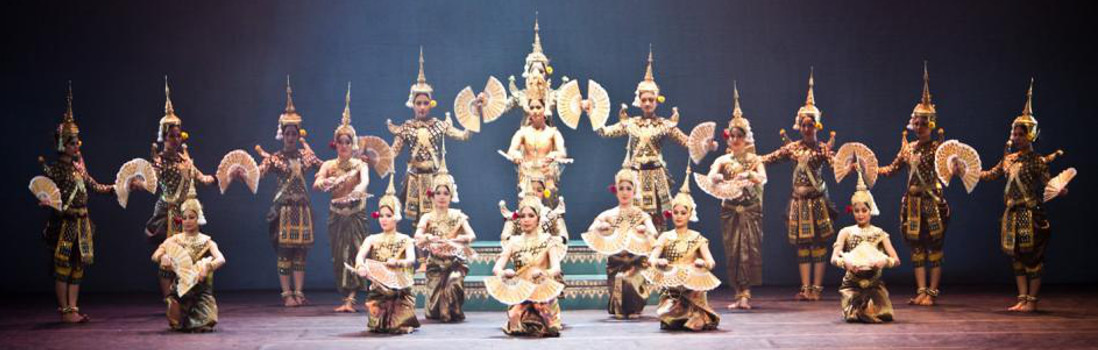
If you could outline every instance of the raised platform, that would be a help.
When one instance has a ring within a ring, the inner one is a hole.
[[[340,301],[334,292],[311,290],[312,306],[288,309],[281,306],[277,291],[217,293],[221,322],[213,334],[178,334],[167,330],[163,304],[155,294],[85,295],[81,300],[82,309],[94,319],[85,325],[60,325],[51,293],[0,297],[0,348],[11,349],[363,349],[375,348],[448,350],[453,349],[646,349],[653,349],[862,348],[953,348],[957,349],[990,348],[1047,349],[1095,348],[1098,340],[1098,287],[1050,286],[1043,288],[1040,313],[1021,314],[1002,311],[1015,301],[1013,286],[1007,285],[973,288],[946,286],[939,306],[931,308],[907,306],[904,301],[911,296],[912,288],[893,288],[892,300],[896,305],[896,322],[878,325],[850,324],[841,321],[836,286],[828,285],[821,302],[797,302],[790,300],[797,287],[764,287],[755,289],[754,311],[733,313],[722,308],[731,298],[724,290],[711,294],[711,301],[722,318],[719,330],[698,334],[660,331],[653,306],[645,309],[645,318],[623,322],[611,319],[604,310],[562,310],[565,327],[560,338],[550,339],[510,338],[500,331],[506,317],[502,311],[469,312],[465,323],[444,324],[422,321],[423,325],[416,333],[396,337],[364,333],[366,313],[337,314],[330,311]]]
[[[592,250],[581,240],[569,240],[568,251],[561,264],[565,279],[566,287],[560,300],[562,309],[605,309],[608,302],[608,292],[606,276],[606,257]],[[492,268],[498,258],[502,248],[499,241],[475,241],[471,245],[478,255],[470,260],[469,273],[465,280],[466,301],[464,305],[464,310],[475,311],[504,311],[506,306],[491,298],[487,293],[483,284],[484,278],[490,276]],[[416,285],[413,289],[417,296],[417,306],[424,307],[427,291],[424,285],[425,280],[422,273],[416,273]],[[649,304],[655,304],[658,300],[658,295],[653,294],[649,300]]]

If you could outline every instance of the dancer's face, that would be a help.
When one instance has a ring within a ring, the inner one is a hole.
[[[451,192],[449,188],[445,186],[439,186],[434,189],[432,199],[433,203],[436,208],[448,208],[451,200]]]
[[[646,116],[654,115],[655,111],[659,104],[656,94],[652,92],[642,92],[639,97],[640,103],[640,107]]]
[[[808,115],[801,115],[800,117],[799,130],[803,138],[808,139],[814,139],[818,130],[815,125],[815,120],[812,116]]]
[[[427,118],[430,112],[431,108],[431,100],[429,96],[425,94],[417,94],[413,101],[413,107],[416,119],[422,119]]]
[[[532,232],[536,229],[539,222],[539,218],[537,214],[533,208],[525,207],[520,210],[519,215],[519,221],[520,227],[523,232]]]
[[[196,211],[192,210],[189,210],[182,213],[182,227],[185,232],[196,232],[198,229],[198,215]]]
[[[284,127],[282,131],[282,140],[284,144],[284,149],[295,149],[299,141],[300,135],[299,126],[290,125]]]
[[[928,117],[924,116],[914,116],[911,124],[914,128],[914,133],[918,136],[920,140],[925,140],[929,139],[931,132],[929,125]]]
[[[1017,149],[1021,149],[1028,148],[1030,142],[1027,136],[1027,129],[1023,126],[1017,126],[1012,129],[1010,141],[1011,141],[1013,147]]]
[[[171,150],[175,150],[179,149],[183,142],[182,135],[182,131],[180,126],[170,126],[165,136],[164,140],[165,148]]]
[[[66,142],[64,144],[64,149],[63,153],[67,156],[74,159],[80,156],[80,149],[81,143],[78,137],[72,136],[67,138]]]
[[[688,225],[691,213],[689,208],[685,206],[681,205],[677,205],[672,208],[672,222],[676,228],[684,228]]]
[[[856,223],[861,226],[868,225],[871,219],[870,209],[866,203],[856,203],[852,205],[852,212],[854,216]]]
[[[353,141],[351,136],[344,134],[340,134],[336,140],[337,152],[340,158],[348,158],[352,155],[353,147]]]
[[[736,127],[729,132],[729,136],[726,142],[728,147],[735,152],[741,152],[746,146],[746,134],[743,129]]]
[[[635,188],[633,183],[626,181],[622,181],[617,184],[616,192],[616,196],[619,202],[619,205],[626,205],[632,202],[634,195],[634,190]]]
[[[541,100],[534,99],[529,101],[529,118],[532,126],[537,128],[541,128],[545,126],[546,119],[544,112],[544,105]]]
[[[387,206],[379,208],[379,215],[378,220],[381,227],[383,231],[387,232],[395,230],[396,222],[394,212],[392,208]]]

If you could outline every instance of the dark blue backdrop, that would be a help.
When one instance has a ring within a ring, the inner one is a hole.
[[[41,2],[8,9],[2,84],[3,119],[15,129],[0,140],[9,169],[3,173],[6,218],[1,292],[45,291],[51,288],[48,255],[39,237],[44,217],[24,186],[38,172],[37,155],[51,156],[51,134],[64,108],[65,81],[73,80],[76,119],[80,123],[89,170],[101,181],[110,182],[120,163],[135,157],[146,157],[163,107],[162,76],[170,74],[175,106],[191,135],[192,154],[203,171],[212,173],[223,153],[259,143],[273,150],[276,120],[284,105],[283,82],[287,73],[293,76],[296,104],[322,158],[335,156],[325,145],[339,119],[346,81],[353,81],[352,113],[359,133],[388,136],[384,119],[404,120],[412,114],[403,104],[416,73],[415,57],[420,44],[426,52],[426,74],[440,101],[439,115],[450,108],[454,94],[467,84],[480,88],[488,76],[518,75],[530,47],[535,10],[540,11],[543,45],[555,68],[554,85],[564,76],[600,81],[616,102],[630,102],[650,42],[655,50],[655,75],[668,99],[660,113],[679,105],[686,129],[706,120],[723,124],[730,116],[733,79],[738,80],[745,113],[753,123],[760,152],[779,146],[778,129],[790,127],[795,110],[803,103],[809,66],[815,66],[818,102],[826,129],[838,131],[839,142],[858,140],[872,146],[884,163],[891,160],[900,144],[900,132],[920,94],[922,61],[930,61],[931,87],[947,135],[977,147],[988,167],[1000,158],[1010,122],[1021,110],[1029,77],[1037,77],[1034,106],[1043,131],[1037,148],[1046,153],[1062,147],[1068,155],[1053,165],[1055,172],[1072,165],[1081,172],[1069,196],[1048,205],[1053,226],[1046,281],[1053,283],[1092,283],[1098,280],[1092,250],[1098,241],[1088,220],[1095,161],[1090,157],[1096,54],[1086,49],[1095,31],[1085,23],[1083,4],[1014,1],[804,2],[782,1],[553,1],[305,2],[301,1],[133,2]],[[273,194],[273,180],[265,180],[256,196],[237,186],[222,196],[212,187],[199,189],[210,223],[205,228],[220,244],[229,261],[216,282],[223,289],[276,289],[274,255],[266,237],[264,216]],[[946,191],[955,213],[946,244],[945,287],[963,283],[1010,283],[1008,260],[998,249],[998,218],[1002,210],[1001,181],[981,184],[971,196],[955,185]],[[125,211],[110,197],[97,197],[89,204],[97,226],[97,258],[86,283],[86,291],[154,290],[155,271],[141,229],[154,204],[152,195],[137,193]],[[481,239],[495,240],[501,227],[496,201],[513,199],[514,168],[493,153],[505,147],[521,118],[512,113],[467,141],[449,143],[449,164],[460,186],[462,203]],[[578,130],[562,129],[575,163],[564,173],[563,192],[569,204],[568,224],[574,237],[615,200],[604,190],[621,162],[624,139],[605,140],[593,135],[586,119]],[[785,243],[782,215],[789,191],[790,164],[770,167],[766,201],[764,281],[768,284],[796,284],[794,253]],[[309,261],[308,289],[328,289],[333,281],[325,226],[321,223]],[[881,181],[874,191],[884,213],[875,223],[895,233],[899,198],[906,174]],[[709,236],[719,258],[718,203],[695,189],[702,222],[695,227]],[[687,152],[670,144],[664,155],[679,182]],[[832,185],[832,196],[841,208],[847,204],[853,184]],[[910,264],[888,272],[889,282],[910,284]],[[318,224],[327,216],[326,195],[313,194]],[[894,233],[893,240],[906,263],[908,249]],[[371,192],[382,193],[385,181],[372,177]],[[829,271],[828,284],[837,283],[838,271]],[[706,169],[714,156],[710,155],[698,169]],[[853,221],[843,215],[840,227]]]

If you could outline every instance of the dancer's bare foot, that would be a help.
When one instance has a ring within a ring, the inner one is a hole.
[[[922,306],[936,306],[936,299],[939,294],[939,290],[935,289],[928,289],[924,295],[922,299],[917,305]]]
[[[822,299],[823,286],[811,286],[810,289],[807,294],[809,302],[810,301],[818,301]]]
[[[354,307],[355,300],[352,298],[347,298],[342,305],[338,307],[333,310],[334,312],[349,313],[354,313],[358,311]]]
[[[72,324],[79,323],[87,323],[90,319],[87,315],[79,313],[79,309],[74,307],[70,308],[65,308],[61,310],[61,318],[63,323],[68,323]]]
[[[300,305],[294,296],[294,293],[290,291],[281,292],[281,296],[284,302],[284,307],[295,307]]]
[[[811,287],[806,285],[802,286],[800,291],[794,296],[794,300],[799,301],[805,301],[810,300]]]
[[[304,306],[309,304],[307,299],[302,291],[295,291],[294,294],[294,298],[296,301],[298,305],[296,306]]]
[[[1017,303],[1007,309],[1007,311],[1016,312],[1020,310],[1026,303],[1028,299],[1028,295],[1022,294],[1017,296]]]

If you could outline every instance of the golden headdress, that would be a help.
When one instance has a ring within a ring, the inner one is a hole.
[[[389,173],[389,184],[383,196],[378,201],[379,212],[382,207],[389,207],[393,212],[393,217],[396,222],[402,220],[402,206],[400,200],[396,194],[394,182],[395,173]]]
[[[193,182],[192,182],[185,201],[180,206],[180,214],[185,213],[188,211],[195,211],[197,215],[197,223],[204,226],[207,222],[204,215],[203,206],[197,198],[195,187]]]
[[[278,127],[276,135],[276,140],[282,140],[282,136],[283,128],[287,126],[296,126],[300,133],[302,120],[302,116],[297,112],[292,99],[292,89],[290,83],[289,75],[287,75],[286,86],[286,94],[287,98],[285,110],[280,116],[278,120]]]
[[[923,76],[924,84],[921,100],[914,108],[909,121],[908,130],[914,130],[914,126],[913,122],[916,117],[926,117],[930,127],[932,129],[936,128],[936,121],[937,117],[935,107],[931,99],[931,95],[929,89],[929,76],[926,62],[924,60],[924,72]]]
[[[690,187],[691,171],[689,162],[687,162],[686,176],[678,194],[671,200],[671,208],[681,205],[687,208],[690,213],[690,217],[689,221],[694,222],[700,221],[699,220],[696,213],[696,204],[690,192]]]
[[[636,107],[640,107],[640,95],[644,92],[650,92],[654,94],[658,97],[660,96],[660,89],[654,79],[652,67],[653,59],[652,49],[650,43],[650,47],[645,74],[643,79],[637,86],[635,93],[635,98],[632,105]]]
[[[880,213],[873,197],[863,177],[863,171],[861,167],[858,168],[858,183],[855,191],[851,198],[851,205],[859,203],[866,204],[870,211],[870,215],[875,216],[879,215]]]
[[[740,105],[740,98],[737,85],[734,81],[734,104],[732,118],[729,122],[726,131],[730,135],[732,128],[741,128],[745,133],[745,140],[748,146],[753,148],[755,142],[750,124],[750,122],[743,115]]]
[[[74,115],[72,105],[72,94],[71,81],[69,81],[68,90],[66,98],[67,107],[56,132],[57,146],[58,152],[63,152],[65,141],[71,137],[76,137],[79,133],[79,129],[74,119]]]
[[[539,221],[543,218],[546,213],[546,208],[540,197],[537,193],[527,192],[523,191],[521,198],[515,211],[520,214],[523,209],[528,207],[534,210],[539,217]]]
[[[805,105],[799,108],[794,122],[793,129],[798,131],[800,128],[800,118],[803,116],[809,116],[813,118],[818,129],[822,128],[821,120],[822,112],[815,106],[814,89],[814,69],[810,69],[810,74],[807,95]]]
[[[350,89],[351,85],[349,81],[345,99],[345,108],[342,115],[341,125],[336,128],[332,139],[338,141],[339,135],[346,135],[351,138],[352,150],[358,150],[358,144],[356,132],[354,128],[351,124],[350,99],[351,98]]]
[[[615,174],[614,183],[615,186],[622,181],[630,182],[635,188],[639,186],[639,176],[636,170],[633,169],[630,163],[631,151],[631,140],[628,140],[626,144],[627,145],[624,159],[622,163],[622,168]]]
[[[164,110],[164,116],[160,119],[157,140],[159,142],[163,142],[166,134],[170,127],[175,126],[181,126],[182,121],[175,113],[173,105],[170,96],[170,89],[168,83],[167,76],[165,76],[165,85],[164,85],[166,100]]]
[[[1034,80],[1032,77],[1027,94],[1026,101],[1021,115],[1016,117],[1012,123],[1011,127],[1012,131],[1016,127],[1021,126],[1025,128],[1027,140],[1034,143],[1039,135],[1038,122],[1036,119],[1032,109],[1032,99]]]
[[[433,179],[432,190],[437,189],[438,187],[445,186],[451,191],[451,202],[455,203],[459,202],[458,191],[455,179],[449,172],[447,166],[445,158],[446,156],[445,142],[443,142],[441,156],[439,161],[440,165],[437,173]]]
[[[423,49],[421,45],[419,56],[419,71],[416,83],[411,86],[408,99],[405,105],[409,108],[413,108],[415,97],[420,94],[426,94],[429,99],[431,99],[433,108],[437,104],[433,99],[433,90],[432,86],[428,84],[425,76],[424,67]]]
[[[530,72],[535,63],[540,63],[546,75],[552,74],[552,70],[549,65],[550,60],[543,52],[539,34],[540,30],[536,13],[534,31],[534,41],[532,45],[532,50],[526,57],[522,75],[523,79],[531,79]]]

